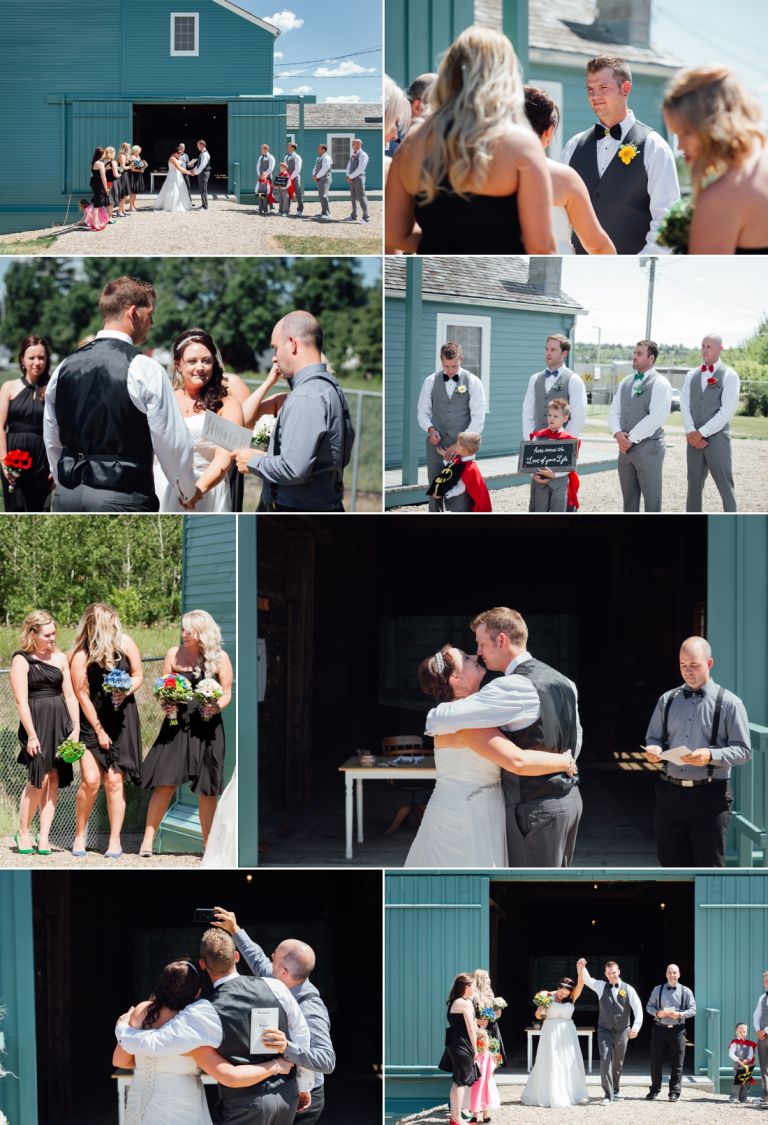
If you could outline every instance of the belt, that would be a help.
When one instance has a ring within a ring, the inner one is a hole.
[[[690,788],[698,786],[710,784],[713,778],[697,779],[682,779],[672,777],[661,771],[659,777],[666,782],[679,787]],[[715,779],[718,780],[727,780],[725,779]]]
[[[674,1024],[670,1025],[654,1020],[654,1027],[665,1030],[676,1031],[684,1029],[686,1020],[678,1021]]]

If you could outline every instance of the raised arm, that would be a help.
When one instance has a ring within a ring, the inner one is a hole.
[[[536,750],[522,750],[497,730],[473,729],[466,729],[458,732],[458,736],[472,751],[512,773],[522,776],[538,776],[557,773],[568,773],[572,775],[576,773],[576,764],[571,754]]]
[[[261,408],[268,393],[276,384],[280,378],[281,374],[276,362],[273,361],[272,367],[263,383],[257,388],[241,403],[244,421],[244,425],[248,428],[252,428],[259,417],[267,413],[276,415],[285,398],[285,394],[273,396],[268,401],[272,404],[269,409]]]

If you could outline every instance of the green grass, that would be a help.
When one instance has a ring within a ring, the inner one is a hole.
[[[57,241],[58,235],[45,235],[30,239],[23,239],[12,241],[0,241],[0,255],[11,256],[42,254],[53,247]]]
[[[159,624],[149,627],[139,625],[127,627],[127,631],[137,644],[143,658],[164,657],[167,650],[180,642],[179,623]],[[10,663],[11,656],[18,646],[20,624],[11,626],[0,626],[0,668],[7,669]],[[57,641],[58,647],[63,651],[67,651],[71,646],[75,631],[75,626],[59,626]]]
[[[274,238],[275,243],[286,253],[293,256],[298,255],[321,256],[321,255],[342,256],[380,255],[382,251],[382,240],[378,238],[369,238],[355,239],[330,236],[324,237],[310,237],[279,235]]]

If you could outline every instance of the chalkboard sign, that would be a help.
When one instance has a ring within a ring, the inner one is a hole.
[[[559,472],[569,471],[575,468],[577,455],[578,443],[575,439],[558,440],[521,441],[519,453],[518,471],[522,472],[535,473],[544,468]]]

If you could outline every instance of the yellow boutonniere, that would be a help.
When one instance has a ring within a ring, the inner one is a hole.
[[[457,393],[459,394],[463,394],[467,393],[467,389],[466,385],[459,385],[457,388]]]
[[[626,996],[626,991],[622,989],[618,990],[618,995],[623,998]]]
[[[620,159],[625,165],[629,165],[638,155],[638,148],[632,143],[622,145],[618,151],[618,155]]]

